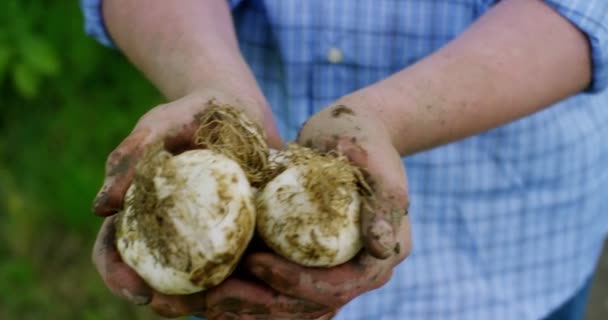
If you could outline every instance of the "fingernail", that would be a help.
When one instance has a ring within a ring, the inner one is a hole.
[[[107,178],[107,176],[104,180],[103,184],[96,196],[93,202],[93,210],[95,211],[106,203],[109,197],[109,190],[113,179]]]
[[[124,288],[121,291],[124,297],[131,302],[137,305],[145,305],[151,302],[151,297],[143,295],[135,295],[131,293],[128,289]]]

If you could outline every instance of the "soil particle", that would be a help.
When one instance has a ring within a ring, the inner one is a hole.
[[[343,115],[355,115],[354,111],[348,107],[344,105],[339,105],[334,108],[333,109],[331,112],[332,117],[337,118]]]

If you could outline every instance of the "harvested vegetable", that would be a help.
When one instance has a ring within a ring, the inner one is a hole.
[[[189,294],[207,289],[220,283],[231,274],[252,237],[255,229],[255,213],[251,183],[259,184],[262,179],[260,172],[265,172],[268,158],[268,148],[261,130],[240,111],[228,106],[220,105],[211,100],[206,112],[200,116],[200,126],[195,140],[204,149],[190,150],[174,156],[159,146],[150,151],[139,163],[132,183],[126,194],[124,209],[116,218],[117,236],[116,244],[123,260],[141,276],[151,287],[164,294]]]
[[[140,168],[126,195],[125,211],[117,216],[117,247],[124,261],[131,267],[151,286],[158,291],[167,294],[188,294],[203,290],[221,283],[233,270],[251,238],[254,230],[255,218],[251,189],[244,173],[237,163],[224,156],[208,150],[193,150],[174,156],[162,150],[152,154]]]
[[[256,200],[257,222],[257,230],[263,240],[277,253],[289,260],[305,266],[318,267],[331,267],[348,261],[358,253],[362,246],[359,215],[361,203],[360,187],[365,189],[365,183],[359,170],[353,166],[343,157],[333,154],[322,154],[307,148],[291,144],[286,150],[273,154],[269,166],[275,170],[275,177],[265,185]]]

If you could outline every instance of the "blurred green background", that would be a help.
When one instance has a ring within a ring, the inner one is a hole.
[[[90,262],[90,253],[96,231],[101,221],[90,212],[91,202],[102,180],[105,157],[130,130],[136,120],[148,108],[161,101],[159,94],[138,74],[118,52],[102,47],[83,33],[83,21],[77,1],[31,1],[5,0],[0,3],[0,319],[154,319],[152,313],[143,308],[133,307],[113,297],[103,285]]]
[[[102,180],[105,157],[131,129],[138,117],[150,107],[162,101],[160,96],[117,51],[103,48],[83,33],[83,21],[77,1],[31,1],[5,0],[0,3],[0,319],[157,319],[147,308],[131,306],[112,296],[103,285],[90,262],[90,254],[95,234],[101,220],[91,214],[90,204]],[[588,319],[608,319],[608,277],[605,271],[596,278]],[[601,269],[608,270],[608,258],[604,258]]]

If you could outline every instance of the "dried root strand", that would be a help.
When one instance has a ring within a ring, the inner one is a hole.
[[[235,161],[243,168],[251,185],[257,187],[267,180],[268,173],[268,162],[269,150],[264,132],[255,122],[251,121],[243,111],[226,104],[219,104],[214,100],[210,100],[208,108],[200,115],[199,120],[200,125],[195,135],[195,143],[201,147],[222,154]]]

